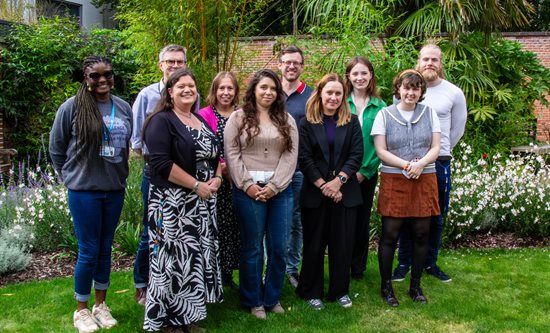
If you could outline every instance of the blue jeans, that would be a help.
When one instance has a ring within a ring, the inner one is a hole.
[[[303,182],[303,175],[301,171],[296,171],[293,176],[291,184],[294,200],[293,213],[288,242],[287,263],[286,272],[288,273],[297,274],[299,265],[301,260],[301,254],[303,241],[300,202],[300,195]]]
[[[78,243],[78,257],[75,269],[74,279],[75,283],[75,299],[80,302],[88,302],[93,282],[95,290],[107,290],[110,282],[111,256],[112,243],[124,202],[124,190],[116,191],[78,191],[68,190],[68,204],[72,217],[76,236]]]
[[[439,207],[442,215],[432,217],[430,227],[428,255],[424,267],[434,267],[436,264],[443,231],[443,217],[447,214],[449,206],[451,186],[451,160],[436,160],[435,164],[438,188]],[[412,242],[409,228],[404,227],[401,231],[399,242],[398,261],[400,265],[404,265],[410,267],[412,259]]]
[[[279,301],[283,287],[286,265],[286,257],[288,229],[292,216],[293,198],[292,189],[288,187],[266,202],[257,201],[251,198],[244,192],[236,188],[233,189],[233,198],[236,217],[239,221],[241,245],[239,278],[240,290],[240,297],[242,305],[248,307],[255,307],[259,306],[274,307]],[[265,235],[267,258],[265,280],[265,287],[262,283],[263,267],[263,241]]]
[[[133,271],[135,288],[147,288],[149,271],[149,247],[148,243],[149,239],[148,232],[148,199],[150,183],[150,166],[146,163],[143,169],[142,176],[141,191],[143,203],[143,218],[142,216],[143,232],[141,235]]]

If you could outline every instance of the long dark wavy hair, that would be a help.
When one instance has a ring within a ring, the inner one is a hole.
[[[160,99],[156,106],[154,111],[147,117],[144,123],[142,130],[142,139],[144,143],[145,141],[144,136],[145,130],[149,123],[152,118],[157,114],[161,112],[173,111],[174,104],[168,90],[174,87],[181,77],[187,76],[191,77],[197,88],[197,83],[196,79],[194,75],[189,69],[185,68],[180,68],[171,75],[165,84],[165,86],[161,93]],[[191,107],[191,112],[195,111],[198,103],[199,103],[198,97]]]
[[[85,77],[75,97],[75,104],[76,108],[75,113],[76,148],[76,160],[81,161],[85,160],[91,156],[95,156],[99,155],[99,149],[103,142],[103,138],[106,128],[99,110],[96,99],[93,92],[89,89],[85,79]],[[83,71],[85,76],[88,69],[98,63],[103,63],[112,67],[110,60],[108,58],[99,56],[88,56],[83,62]]]
[[[258,84],[263,78],[270,78],[275,82],[277,95],[275,100],[268,111],[270,119],[277,129],[283,140],[283,147],[282,152],[286,151],[292,151],[292,139],[290,135],[291,128],[288,122],[288,114],[286,108],[284,94],[280,80],[276,73],[269,69],[263,69],[256,72],[250,82],[245,94],[243,109],[245,115],[242,124],[239,129],[239,134],[235,139],[235,143],[239,144],[239,138],[245,130],[247,134],[246,145],[251,145],[254,139],[260,132],[259,123],[259,119],[257,115],[257,104],[255,95],[255,91]]]

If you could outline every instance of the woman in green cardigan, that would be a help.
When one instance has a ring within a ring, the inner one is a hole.
[[[378,94],[374,70],[370,61],[362,56],[354,56],[346,65],[346,84],[349,95],[347,100],[352,113],[358,116],[362,130],[364,151],[362,164],[357,174],[357,178],[360,184],[363,200],[363,204],[358,211],[355,236],[355,241],[351,269],[351,277],[355,279],[361,279],[365,273],[368,254],[371,211],[378,178],[378,167],[380,162],[376,154],[373,139],[370,134],[374,120],[379,110],[386,106]]]

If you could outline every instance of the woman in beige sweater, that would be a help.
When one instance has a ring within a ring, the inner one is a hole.
[[[240,296],[242,305],[249,308],[254,316],[260,319],[266,319],[266,310],[282,314],[284,310],[279,301],[283,285],[286,265],[286,250],[289,225],[292,217],[293,198],[292,191],[289,187],[296,166],[298,149],[298,136],[295,120],[286,112],[283,90],[278,77],[273,71],[265,69],[255,73],[246,92],[243,109],[236,111],[230,116],[224,132],[225,159],[234,183],[233,194],[235,212],[240,225],[241,250],[240,259]],[[265,281],[262,283],[263,264],[264,260],[263,245],[264,236],[266,241],[267,261]]]

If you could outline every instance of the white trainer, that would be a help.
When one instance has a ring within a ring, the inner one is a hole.
[[[99,329],[97,324],[92,317],[92,315],[89,309],[86,308],[79,311],[75,311],[73,315],[73,319],[74,327],[81,333],[89,333],[94,332]]]
[[[111,311],[109,307],[104,303],[101,303],[101,304],[93,306],[92,313],[93,319],[98,323],[100,327],[109,329],[117,324],[117,320],[112,317]]]

